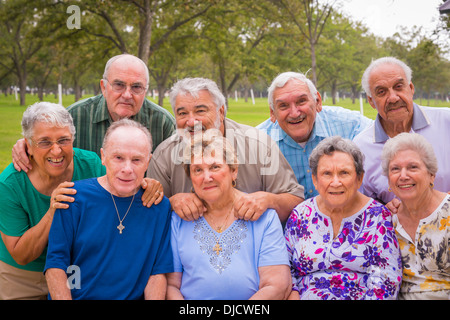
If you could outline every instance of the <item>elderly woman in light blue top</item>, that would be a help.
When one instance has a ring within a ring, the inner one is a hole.
[[[175,212],[172,217],[172,244],[175,273],[168,275],[167,299],[225,300],[240,299],[285,299],[291,290],[289,266],[281,225],[276,211],[269,209],[256,221],[246,221],[235,218],[233,206],[234,199],[240,192],[235,187],[238,168],[236,157],[230,143],[221,135],[209,135],[210,129],[199,139],[194,138],[192,143],[185,151],[185,171],[192,181],[193,190],[204,203],[208,210],[197,220],[193,222],[182,220]]]

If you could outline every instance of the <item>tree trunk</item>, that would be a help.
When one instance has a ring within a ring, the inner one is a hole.
[[[317,67],[316,62],[315,45],[314,41],[310,40],[311,58],[311,65],[312,77],[312,81],[317,88],[317,78],[316,71]],[[334,95],[333,98],[334,100]]]
[[[19,96],[20,94],[20,104],[21,106],[25,106],[26,104],[26,92],[27,78],[26,63],[22,63],[24,64],[21,66],[22,71],[21,69],[18,73],[18,78],[20,91]]]
[[[139,25],[140,27],[139,42],[138,57],[142,60],[148,65],[148,61],[150,54],[151,37],[152,33],[153,12],[150,7],[150,0],[145,0],[143,8],[139,10],[141,18]]]

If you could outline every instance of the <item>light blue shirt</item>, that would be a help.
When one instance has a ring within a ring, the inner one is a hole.
[[[448,143],[450,138],[450,108],[436,108],[413,105],[413,117],[411,131],[419,134],[425,137],[432,144],[438,163],[438,170],[434,182],[434,188],[439,191],[446,192],[450,191],[450,152],[448,147]],[[385,203],[391,201],[395,196],[393,193],[388,191],[388,182],[387,177],[382,174],[381,161],[381,155],[385,142],[390,138],[385,132],[381,124],[379,115],[378,114],[375,122],[354,138],[354,142],[358,145],[365,155],[365,160],[364,165],[365,173],[362,185],[360,191],[368,196]]]
[[[193,221],[182,220],[177,214],[172,213],[172,231],[171,241],[175,272],[182,272],[181,293],[186,300],[247,300],[259,289],[259,277],[258,268],[263,266],[278,265],[289,265],[288,256],[282,229],[276,210],[269,209],[256,221],[235,220],[223,233],[216,232],[203,217]]]
[[[281,151],[293,169],[296,177],[299,184],[303,185],[305,189],[305,199],[319,195],[313,184],[309,164],[309,157],[313,149],[324,139],[331,136],[340,136],[351,140],[360,132],[373,123],[373,120],[363,116],[359,112],[346,109],[341,107],[323,106],[322,112],[317,113],[314,127],[308,140],[304,147],[294,141],[287,133],[282,130],[277,121],[274,123],[269,119],[257,126],[257,128],[266,132],[278,144]]]

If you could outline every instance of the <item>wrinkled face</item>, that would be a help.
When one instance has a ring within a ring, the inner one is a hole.
[[[368,97],[368,100],[371,106],[376,109],[383,120],[394,123],[401,122],[412,119],[413,109],[414,84],[409,83],[403,70],[400,66],[388,64],[385,64],[373,70],[369,77],[369,84],[372,97]]]
[[[358,190],[362,182],[362,176],[358,177],[356,171],[353,159],[349,154],[335,151],[330,155],[324,155],[319,159],[317,173],[317,177],[312,175],[313,182],[317,190],[328,208],[341,208],[350,205],[355,198]]]
[[[198,94],[198,99],[189,94],[180,94],[176,97],[175,104],[174,113],[176,120],[177,129],[184,129],[193,135],[194,133],[194,128],[198,128],[204,131],[214,128],[220,130],[223,134],[224,109],[224,105],[218,111],[213,99],[209,92],[206,90],[201,90]]]
[[[270,117],[272,122],[278,121],[280,126],[292,139],[298,143],[307,141],[315,124],[316,113],[322,111],[322,103],[320,95],[318,93],[318,100],[314,99],[306,83],[296,79],[292,79],[287,82],[284,87],[276,88],[273,94],[273,106],[274,110],[270,110]]]
[[[224,195],[228,195],[233,188],[231,182],[237,178],[237,168],[231,168],[223,159],[222,155],[218,156],[209,155],[202,157],[202,161],[192,161],[194,162],[190,167],[190,176],[195,192],[199,198],[209,203],[213,203],[223,199]]]
[[[412,150],[405,150],[403,151],[399,151],[389,163],[388,172],[388,177],[389,185],[395,195],[403,201],[406,200],[412,200],[416,199],[422,195],[428,190],[430,190],[430,184],[433,183],[435,176],[428,172],[425,164],[418,153]]]
[[[44,122],[37,122],[34,126],[31,141],[26,140],[29,154],[31,155],[36,163],[39,170],[46,175],[53,177],[57,177],[63,174],[73,160],[73,139],[69,127],[60,128]],[[43,143],[44,141],[61,142],[60,144],[54,142],[49,148],[41,149],[38,145]]]
[[[106,168],[106,176],[108,185],[112,194],[121,197],[125,197],[133,195],[137,192],[147,170],[150,159],[150,150],[148,141],[144,133],[140,130],[136,128],[124,127],[120,127],[110,134],[109,141],[105,147],[101,149],[102,162]]]
[[[142,64],[132,58],[126,57],[117,60],[110,66],[106,81],[102,78],[101,83],[101,89],[107,103],[108,110],[114,122],[123,118],[128,118],[137,114],[141,109],[145,96],[145,91],[141,94],[134,94],[131,90],[131,86],[147,86],[146,74]],[[113,90],[113,85],[119,83],[125,85],[126,87],[125,91],[121,93]]]

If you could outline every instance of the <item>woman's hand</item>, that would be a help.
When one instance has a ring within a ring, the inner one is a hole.
[[[74,198],[69,195],[74,195],[76,194],[76,190],[72,188],[74,186],[74,182],[67,181],[58,185],[58,187],[54,189],[51,195],[50,209],[56,210],[57,209],[65,209],[69,208],[69,204],[67,202],[71,203],[74,202]]]
[[[144,178],[141,184],[141,185],[144,190],[144,192],[141,199],[142,199],[143,205],[147,207],[151,207],[153,204],[157,205],[161,202],[164,196],[164,193],[163,188],[160,182],[154,179],[148,178]]]
[[[13,146],[12,151],[12,161],[14,166],[17,171],[21,171],[22,170],[26,172],[27,172],[32,169],[32,167],[28,158],[27,149],[26,143],[24,138],[17,140],[16,144]]]

